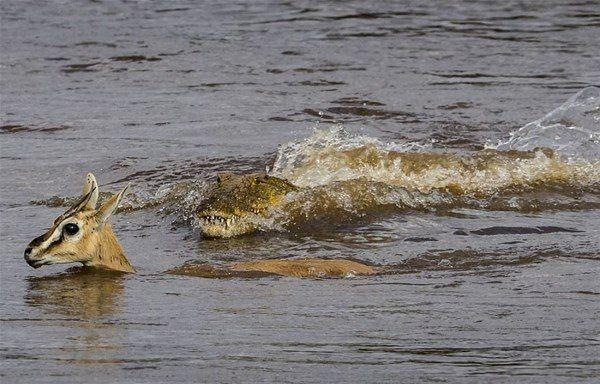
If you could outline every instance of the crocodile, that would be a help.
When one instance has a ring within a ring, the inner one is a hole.
[[[231,237],[254,232],[258,230],[257,222],[267,218],[270,210],[280,205],[287,194],[299,190],[296,186],[284,179],[262,173],[257,173],[242,175],[238,175],[231,173],[223,173],[218,175],[217,182],[210,191],[207,197],[198,208],[196,215],[202,234],[207,237]]]

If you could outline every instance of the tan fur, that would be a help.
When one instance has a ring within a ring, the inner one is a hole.
[[[229,268],[234,271],[251,271],[267,273],[278,275],[304,278],[311,277],[343,277],[355,275],[372,275],[377,272],[373,267],[353,261],[341,259],[327,260],[328,259],[307,258],[309,259],[283,260],[262,260],[246,262],[239,262],[230,264]]]
[[[373,267],[357,262],[341,259],[329,259],[308,258],[306,259],[281,259],[231,263],[224,266],[214,266],[206,264],[187,264],[168,270],[169,274],[210,278],[230,278],[234,277],[249,278],[257,278],[276,275],[303,278],[338,278],[363,275],[374,275],[382,272],[379,267]]]
[[[99,267],[112,270],[131,273],[135,271],[126,257],[123,250],[109,224],[103,225],[101,230],[94,233],[86,243],[86,251],[93,256],[87,261],[82,263],[87,266]]]

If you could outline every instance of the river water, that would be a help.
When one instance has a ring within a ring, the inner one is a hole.
[[[600,89],[600,7],[596,1],[482,2],[258,2],[126,1],[39,2],[14,0],[1,2],[1,185],[0,351],[2,383],[211,382],[476,382],[593,383],[600,378]],[[114,192],[131,182],[131,192],[112,225],[138,274],[119,276],[56,265],[33,270],[22,259],[26,243],[43,232],[80,191],[85,172],[94,172],[104,192]],[[267,171],[302,187],[252,235],[223,239],[203,239],[192,214],[220,172],[245,173]],[[211,279],[163,274],[165,270],[190,262],[218,264],[234,261],[289,257],[350,258],[388,268],[382,276],[333,279],[259,278]]]

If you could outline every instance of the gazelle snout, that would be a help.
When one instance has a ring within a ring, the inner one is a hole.
[[[30,242],[24,252],[24,259],[30,266],[34,268],[38,268],[44,265],[42,260],[34,258],[38,252],[35,251],[36,246],[37,247],[44,242],[45,235],[40,235],[42,236],[37,237]]]
[[[37,269],[38,268],[44,265],[48,264],[48,262],[42,259],[36,259],[32,258],[28,252],[32,251],[31,250],[30,248],[27,248],[25,252],[25,261],[32,267]]]
[[[34,259],[33,261],[30,257],[32,250],[32,248],[31,247],[27,247],[25,250],[24,255],[25,261],[31,266],[35,268],[33,264],[34,264]]]

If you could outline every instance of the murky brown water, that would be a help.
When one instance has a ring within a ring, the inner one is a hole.
[[[445,382],[597,382],[600,376],[600,170],[600,91],[600,70],[600,8],[596,2],[481,3],[316,2],[196,4],[192,2],[47,2],[5,1],[1,2],[1,166],[0,199],[1,220],[0,319],[2,382]],[[115,191],[130,181],[133,190],[113,225],[138,274],[126,276],[53,266],[32,270],[23,260],[24,245],[42,232],[80,190],[84,173],[95,172],[103,191]],[[252,173],[267,170],[302,187],[257,225],[262,230],[255,235],[226,239],[202,239],[192,214],[220,172]],[[189,261],[213,263],[283,257],[350,258],[386,267],[389,273],[374,277],[320,280],[284,278],[212,279],[167,275],[161,272]]]

